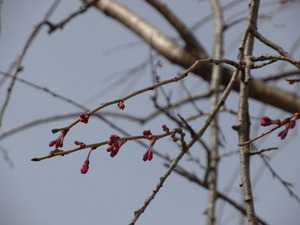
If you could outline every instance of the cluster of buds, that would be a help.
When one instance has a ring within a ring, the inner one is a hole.
[[[151,161],[153,157],[153,147],[156,141],[155,139],[151,139],[150,141],[150,145],[148,149],[143,156],[143,160],[146,161],[148,160]]]
[[[125,140],[121,140],[121,138],[117,135],[112,134],[107,142],[108,146],[109,145],[106,150],[108,151],[106,152],[110,152],[110,156],[112,157],[116,156],[119,151],[120,147],[127,141]],[[153,158],[153,148],[156,141],[159,137],[155,137],[152,134],[151,130],[144,130],[143,132],[143,136],[150,141],[149,146],[149,147],[142,157],[143,161],[151,161]],[[88,172],[89,168],[90,162],[89,158],[92,150],[96,149],[98,147],[91,147],[87,157],[84,162],[80,170],[82,174],[86,174]],[[174,135],[176,135],[176,133],[170,132],[169,128],[165,125],[161,125],[164,132],[168,133],[169,136],[171,134],[172,139],[176,142],[180,139]],[[74,143],[82,148],[86,148],[86,144],[84,142],[74,141]],[[58,142],[56,141],[52,143],[56,144]]]
[[[151,130],[144,130],[143,133],[144,136],[149,140],[153,139],[153,134],[152,136]]]
[[[163,124],[162,127],[163,131],[167,132],[168,134],[169,130],[169,129],[167,125]]]
[[[274,124],[280,126],[285,126],[285,128],[278,133],[278,137],[282,138],[280,139],[285,139],[287,135],[289,130],[294,128],[296,125],[296,120],[300,118],[300,113],[296,113],[289,117],[288,117],[282,120],[276,119],[278,120],[273,120],[266,116],[262,117],[261,121],[261,125],[264,126],[268,126]]]
[[[107,142],[108,146],[109,145],[106,150],[108,151],[106,152],[110,152],[110,156],[112,157],[116,156],[119,151],[120,147],[126,142],[124,141],[119,141],[120,137],[117,135],[111,135],[109,140]]]
[[[171,137],[175,143],[176,142],[181,139],[178,137],[177,138],[175,133],[174,132],[171,136]],[[167,125],[163,124],[165,125],[162,125],[163,132],[164,131],[168,133],[170,132],[169,127],[168,129]]]
[[[53,147],[54,145],[55,149],[51,151],[50,150],[50,155],[54,155],[53,154],[58,152],[62,152],[63,151],[58,149],[63,146],[63,138],[61,134],[57,139],[54,140],[49,142],[49,147]]]
[[[74,141],[74,144],[80,146],[81,148],[85,148],[86,146],[86,144],[84,142]]]
[[[146,161],[148,160],[151,161],[153,157],[153,147],[156,141],[153,136],[151,130],[145,130],[144,129],[143,134],[149,141],[150,139],[150,145],[148,149],[143,156],[143,160]]]
[[[175,134],[174,132],[171,136],[174,142],[176,142],[181,139],[175,135]]]
[[[88,123],[88,122],[90,115],[89,114],[81,113],[80,116],[80,122],[84,123]]]

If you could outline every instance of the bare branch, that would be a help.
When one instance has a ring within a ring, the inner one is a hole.
[[[57,156],[63,156],[85,149],[91,148],[95,149],[99,147],[107,144],[107,141],[97,142],[99,143],[86,144],[83,148],[82,146],[68,150],[62,151],[64,150],[58,149],[60,150],[54,153],[50,152],[50,154],[42,157],[36,157],[31,159],[31,161],[39,161]],[[176,133],[180,133],[181,131],[181,129],[174,129],[174,130],[166,132],[162,134],[157,135],[153,135],[153,139],[156,140],[166,137]],[[140,135],[138,136],[132,136],[122,137],[117,140],[120,141],[129,141],[142,139],[146,139],[148,138],[144,136],[146,135]]]
[[[45,18],[45,23],[49,26],[49,30],[48,33],[50,34],[58,29],[62,29],[66,23],[70,22],[73,19],[80,14],[84,13],[90,7],[95,4],[98,0],[91,0],[84,4],[76,11],[72,13],[67,17],[60,22],[56,24],[51,23],[50,21],[46,21],[46,19]]]
[[[156,0],[145,0],[154,7],[157,11],[161,13],[161,15],[165,17],[168,22],[175,28],[185,42],[186,44],[186,48],[190,49],[200,58],[204,58],[208,55],[207,54],[203,46],[201,45],[193,34],[181,21],[166,5]]]
[[[266,158],[266,155],[265,157],[262,153],[262,155],[260,155],[263,161],[270,171],[273,176],[274,177],[279,180],[280,183],[286,188],[289,193],[291,197],[294,197],[300,204],[300,197],[295,193],[294,192],[291,188],[292,184],[282,179],[276,172],[272,167]]]
[[[274,131],[275,130],[276,130],[282,126],[283,125],[279,125],[275,127],[267,131],[266,131],[259,135],[254,138],[253,138],[250,140],[248,140],[244,142],[239,144],[239,146],[247,145],[253,142],[266,135]]]
[[[194,63],[196,59],[191,52],[183,48],[170,39],[133,12],[112,0],[101,0],[96,3],[95,7],[102,11],[107,15],[115,19],[123,24],[134,32],[159,53],[165,57],[170,61],[185,68],[189,68]],[[292,113],[300,110],[300,100],[299,96],[293,94],[268,84],[260,80],[254,79],[250,81],[251,86],[249,94],[250,97],[274,106]],[[194,71],[194,73],[200,75],[204,80],[211,81],[211,73],[212,65],[203,64]],[[232,71],[226,67],[222,67],[222,78],[221,82],[225,87],[229,82],[231,77]],[[239,91],[239,87],[236,83],[233,87],[234,91]]]
[[[219,134],[218,119],[217,114],[211,124],[211,136],[210,140],[211,146],[207,156],[207,167],[206,180],[207,178],[209,193],[208,191],[207,214],[207,225],[211,225],[215,224],[215,217],[217,193],[218,162],[219,158]],[[214,50],[213,57],[217,59],[223,58],[223,42],[224,21],[222,12],[220,4],[218,0],[211,0],[210,2],[215,18],[215,31]],[[211,109],[213,109],[217,105],[219,96],[219,88],[222,74],[221,73],[221,67],[218,65],[213,65],[212,70],[212,75],[211,86],[212,94],[210,99]]]
[[[265,76],[260,78],[261,80],[266,81],[270,81],[280,79],[293,75],[300,75],[300,70],[296,69],[292,70],[284,71],[274,74],[267,75]]]
[[[14,89],[16,79],[20,71],[22,71],[23,68],[21,64],[22,64],[23,59],[29,47],[38,33],[42,26],[46,24],[45,22],[40,22],[40,23],[36,25],[29,36],[29,37],[25,43],[24,47],[18,55],[15,61],[13,70],[12,71],[12,78],[8,88],[7,91],[3,105],[1,108],[0,115],[0,126],[1,128],[3,118],[11,96],[12,95],[13,87]]]
[[[253,150],[249,152],[250,155],[254,155],[263,153],[264,152],[274,150],[278,150],[278,147],[271,147],[267,148],[254,151]]]
[[[251,70],[253,63],[250,59],[253,52],[254,38],[249,31],[250,27],[256,28],[260,0],[252,0],[249,7],[248,23],[247,24],[241,40],[241,43],[239,48],[240,52],[238,56],[238,60],[246,63],[245,69],[242,73],[242,79],[240,82],[239,109],[238,116],[238,123],[237,128],[239,139],[239,143],[243,143],[249,140],[250,126],[249,109],[248,102],[250,86],[249,85]],[[249,155],[250,149],[250,144],[240,146],[240,171],[241,181],[243,189],[243,197],[245,204],[248,222],[251,225],[256,225],[257,221],[252,193],[251,181],[250,176],[250,165],[249,163],[250,159]]]
[[[207,183],[199,178],[194,174],[186,170],[182,167],[178,165],[177,166],[173,171],[181,175],[185,178],[207,189],[208,189],[208,187]],[[226,195],[219,191],[217,191],[216,194],[217,194],[217,198],[219,198],[223,200],[230,205],[236,209],[242,214],[246,216],[246,210],[244,206],[238,203]],[[257,217],[258,222],[263,225],[268,225],[268,223],[261,218],[259,217]],[[166,166],[169,166],[167,163]]]
[[[132,220],[129,224],[130,225],[134,225],[135,223],[141,215],[145,210],[150,203],[155,197],[158,192],[163,185],[165,181],[171,173],[176,167],[178,163],[184,155],[188,150],[182,135],[181,142],[182,142],[182,146],[180,150],[180,153],[174,158],[166,171],[163,176],[160,177],[159,181],[151,193],[140,208],[137,211],[136,209],[134,217]]]

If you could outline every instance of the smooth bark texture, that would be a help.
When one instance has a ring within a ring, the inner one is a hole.
[[[242,79],[240,82],[239,109],[238,114],[238,138],[240,144],[245,142],[250,139],[250,127],[249,104],[248,102],[249,98],[249,91],[250,89],[248,81],[251,79],[251,70],[253,63],[250,59],[253,53],[254,37],[249,31],[251,27],[256,29],[257,24],[257,20],[259,8],[259,0],[252,0],[249,9],[249,13],[247,25],[244,32],[239,49],[241,50],[237,60],[245,62],[245,70],[242,71]],[[250,143],[245,145],[241,145],[239,149],[240,155],[240,169],[241,183],[243,190],[243,194],[248,222],[249,225],[257,225],[257,221],[254,204],[252,192],[251,178],[250,173]]]

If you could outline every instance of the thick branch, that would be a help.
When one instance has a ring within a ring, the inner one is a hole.
[[[201,58],[202,58],[208,55],[206,53],[204,48],[198,41],[191,31],[185,26],[177,16],[177,15],[172,12],[166,5],[156,0],[145,0],[154,7],[157,11],[161,13],[161,15],[165,17],[166,19],[177,31],[186,44],[186,48],[194,52],[194,54]]]
[[[210,139],[211,145],[208,156],[208,190],[207,217],[207,225],[211,225],[215,224],[216,217],[215,214],[216,209],[217,189],[218,166],[219,144],[219,137],[218,118],[217,115],[211,124],[211,135]],[[215,29],[214,52],[214,58],[218,59],[222,59],[223,47],[223,29],[224,27],[222,11],[218,0],[211,0],[211,6],[215,16]],[[212,75],[211,86],[212,94],[210,100],[212,109],[217,105],[219,94],[219,90],[221,74],[221,67],[218,65],[214,65],[212,69]]]
[[[254,37],[249,31],[251,27],[256,28],[257,22],[258,13],[259,5],[259,0],[252,0],[249,8],[249,12],[248,23],[246,27],[241,41],[240,48],[241,51],[237,59],[246,63],[245,71],[242,71],[242,81],[240,81],[239,111],[238,114],[238,129],[239,143],[243,143],[249,140],[250,129],[249,106],[248,102],[249,94],[249,87],[248,82],[251,76],[251,70],[253,62],[250,59],[253,53]],[[257,225],[257,220],[255,212],[251,183],[250,172],[250,144],[240,146],[240,173],[243,190],[243,196],[245,203],[246,211],[249,225]]]
[[[196,59],[193,54],[186,49],[180,46],[136,14],[123,6],[111,0],[101,0],[96,3],[95,7],[102,11],[107,15],[115,19],[127,27],[134,32],[159,53],[173,63],[181,66],[187,68],[193,64]],[[296,95],[280,89],[268,84],[261,80],[250,80],[250,86],[249,95],[250,97],[262,102],[292,113],[300,111],[300,98]],[[194,73],[200,76],[207,81],[211,81],[211,75],[212,65],[202,64]],[[222,79],[221,81],[222,85],[227,85],[231,77],[232,71],[226,67],[222,66]],[[235,91],[239,91],[239,87],[237,84],[233,86]],[[88,0],[83,0],[84,2],[88,2]]]

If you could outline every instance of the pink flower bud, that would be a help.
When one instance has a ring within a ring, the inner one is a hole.
[[[263,118],[262,116],[261,122],[261,126],[267,126],[271,125],[272,120],[268,117],[264,116]]]
[[[147,161],[148,159],[148,154],[147,153],[149,152],[146,152],[143,156],[143,161]]]
[[[113,157],[117,155],[118,151],[112,151],[110,154],[111,157]]]
[[[89,164],[91,162],[87,159],[84,163],[81,168],[81,172],[82,174],[86,174],[87,173],[89,169]]]
[[[172,138],[174,142],[177,142],[180,138],[175,136]]]
[[[119,137],[118,135],[111,135],[110,138],[111,141],[115,141],[120,138]]]
[[[163,131],[168,132],[169,132],[169,127],[168,129],[167,125],[163,124],[165,125],[162,125]]]
[[[147,136],[148,141],[149,140],[153,139],[153,135],[151,134]]]
[[[80,116],[80,122],[87,123],[88,123],[88,122],[90,115],[88,114],[81,113]]]
[[[112,148],[114,147],[111,146],[107,147],[106,151],[107,149],[107,152],[110,152],[114,149]]]
[[[292,129],[295,127],[296,123],[296,121],[295,120],[291,120],[289,124],[289,128]]]
[[[142,132],[144,133],[142,134],[146,136],[151,135],[151,130],[145,130]]]
[[[57,140],[52,140],[54,141],[49,142],[49,147],[52,147],[56,144]]]
[[[115,152],[119,150],[119,147],[115,146],[112,148],[113,153],[114,152]]]
[[[282,140],[285,139],[288,133],[288,129],[285,129],[281,131],[278,133],[278,135]]]
[[[58,138],[56,143],[55,146],[57,148],[62,147],[62,139],[60,138]]]
[[[85,148],[86,146],[86,144],[82,142],[81,141],[80,146],[81,148]]]
[[[78,141],[74,141],[75,146],[76,145],[80,145],[82,143]]]
[[[290,118],[289,117],[284,119],[281,121],[281,125],[282,123],[283,125],[289,123],[290,122]]]
[[[153,157],[153,153],[154,152],[150,151],[148,153],[148,160],[151,161]]]
[[[118,107],[122,110],[126,109],[125,108],[125,105],[123,101],[121,101],[118,103]]]

